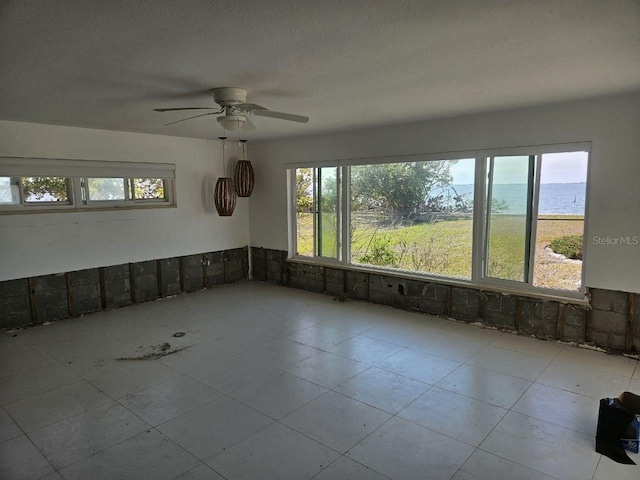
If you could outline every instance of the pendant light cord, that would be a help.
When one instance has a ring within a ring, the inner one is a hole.
[[[222,148],[222,154],[223,172],[223,176],[226,176],[227,171],[226,173],[225,153],[225,145],[224,141],[228,138],[225,136],[220,136],[222,137],[217,137],[221,140]]]

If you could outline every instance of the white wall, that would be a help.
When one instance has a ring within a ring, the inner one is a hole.
[[[248,216],[248,199],[240,199],[232,217],[219,217],[213,206],[211,193],[217,177],[222,173],[220,141],[215,141],[23,123],[0,121],[0,156],[176,163],[177,208],[159,208],[139,210],[8,215],[0,215],[0,281],[39,275],[227,249],[246,246],[249,239]],[[236,156],[241,151],[233,146],[228,152]]]
[[[588,205],[587,257],[585,262],[586,286],[640,293],[640,245],[605,245],[593,243],[593,237],[640,236],[640,94],[635,94],[560,104],[362,130],[330,135],[254,143],[250,156],[256,171],[256,187],[250,202],[251,245],[287,250],[287,224],[285,162],[327,160],[419,153],[428,153],[586,141],[592,141],[592,157]]]

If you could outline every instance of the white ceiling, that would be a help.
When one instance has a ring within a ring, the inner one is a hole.
[[[434,1],[350,0],[151,1],[133,0],[111,1],[101,0],[37,1],[0,1],[0,119],[204,138],[217,137],[222,131],[212,115],[164,128],[164,124],[189,115],[182,113],[155,113],[153,107],[215,106],[208,92],[212,87],[237,86],[249,90],[248,100],[276,110],[311,116],[311,121],[305,125],[264,118],[252,118],[257,128],[248,138],[287,137],[561,101],[640,90],[640,0],[446,0]]]

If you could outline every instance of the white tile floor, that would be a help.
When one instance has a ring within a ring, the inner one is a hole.
[[[492,479],[640,479],[640,466],[621,466],[594,452],[594,439],[599,398],[640,389],[640,368],[637,361],[355,301],[334,304],[330,297],[253,282],[247,282],[0,335],[0,479],[276,479]],[[142,355],[165,342],[181,351],[157,359],[121,360]],[[175,331],[187,332],[183,338],[173,338]]]

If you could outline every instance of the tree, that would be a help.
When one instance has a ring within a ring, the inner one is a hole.
[[[64,202],[68,200],[67,181],[65,177],[25,177],[23,180],[23,188],[24,196],[27,201],[59,201]]]
[[[151,199],[164,198],[164,183],[162,179],[148,178],[135,178],[133,180],[135,199]]]
[[[437,187],[450,186],[452,179],[450,168],[456,161],[452,160],[427,162],[410,162],[390,164],[370,165],[352,167],[351,174],[351,189],[353,200],[353,205],[355,209],[382,208],[399,219],[408,219],[426,207],[429,201],[430,193]],[[436,200],[431,204],[438,204]]]
[[[89,195],[89,199],[93,201],[125,200],[125,183],[123,178],[89,178],[88,181]]]
[[[308,168],[300,168],[296,170],[296,207],[298,212],[303,212],[308,211],[312,208],[313,200],[312,184],[313,178],[312,173],[312,169]]]

